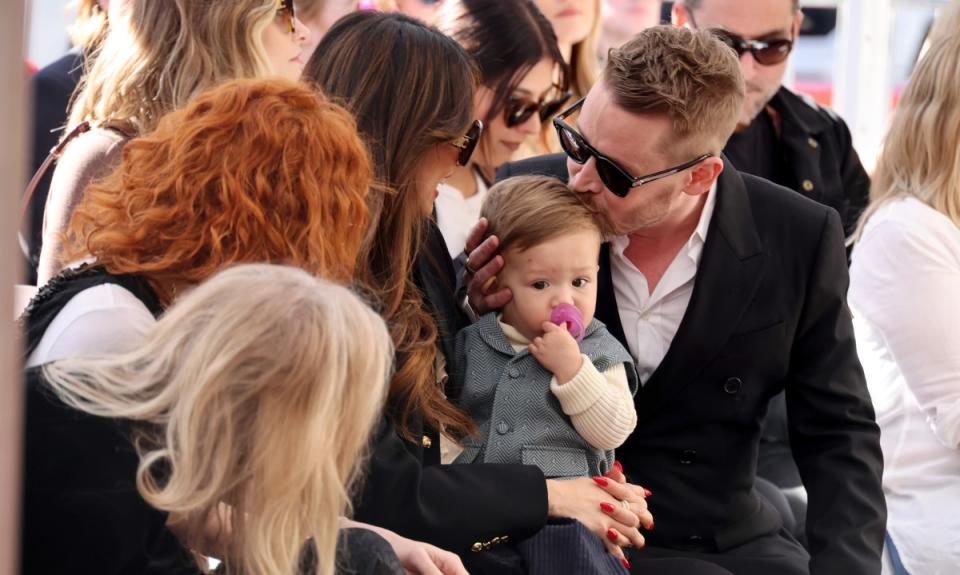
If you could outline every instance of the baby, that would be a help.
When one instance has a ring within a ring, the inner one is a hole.
[[[549,177],[531,176],[507,179],[490,189],[480,212],[489,222],[488,233],[498,235],[505,265],[495,280],[498,288],[509,287],[513,297],[500,311],[488,313],[458,334],[454,389],[461,389],[460,404],[476,421],[479,433],[462,441],[464,450],[453,463],[519,463],[537,465],[548,478],[604,475],[613,464],[613,449],[621,445],[636,426],[633,398],[639,382],[629,352],[593,317],[596,303],[601,231],[592,214],[563,182]]]

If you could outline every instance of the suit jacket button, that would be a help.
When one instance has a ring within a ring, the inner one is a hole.
[[[679,460],[681,464],[686,465],[692,464],[694,462],[696,455],[696,450],[688,449],[682,452]]]
[[[429,449],[432,445],[432,440],[427,435],[423,435],[421,441],[422,447],[425,449]]]
[[[691,543],[697,544],[701,543],[703,539],[701,536],[697,535],[692,535],[688,537],[688,541]]]
[[[514,379],[519,377],[520,375],[520,371],[516,368],[511,368],[508,372],[509,377]]]
[[[727,394],[734,395],[740,392],[742,388],[742,380],[737,377],[731,377],[725,381],[723,388]]]
[[[812,181],[808,179],[806,179],[802,181],[801,186],[804,191],[809,192],[813,191],[815,186],[814,185]]]
[[[482,543],[478,542],[475,542],[471,547],[471,551],[474,552],[479,552],[483,550]]]
[[[497,424],[496,430],[498,434],[503,435],[507,434],[509,431],[509,426],[506,422],[502,421]]]
[[[809,137],[807,141],[808,144],[811,148],[816,149],[819,147],[817,140],[812,137]]]

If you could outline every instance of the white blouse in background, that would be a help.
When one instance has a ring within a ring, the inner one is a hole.
[[[960,360],[960,229],[949,218],[918,200],[906,197],[883,206],[870,218],[861,239],[853,249],[849,301],[854,318],[857,345],[881,431],[881,441],[885,462],[883,484],[888,506],[888,530],[908,572],[920,574],[960,573]]]
[[[157,322],[149,310],[133,293],[116,284],[102,284],[81,291],[68,302],[52,321],[35,349],[28,359],[25,367],[31,367],[53,361],[70,357],[107,355],[135,350],[143,342],[148,330]]]
[[[464,249],[467,237],[472,229],[479,219],[482,204],[488,190],[487,186],[481,177],[475,174],[477,185],[477,193],[468,198],[464,197],[459,189],[442,182],[438,187],[438,195],[435,202],[437,214],[437,224],[443,236],[451,257],[455,259]]]

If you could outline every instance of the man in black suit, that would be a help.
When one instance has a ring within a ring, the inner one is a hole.
[[[674,3],[672,11],[674,25],[713,30],[737,51],[747,90],[737,129],[724,148],[724,154],[739,171],[765,178],[837,210],[847,237],[853,233],[869,200],[870,180],[853,146],[850,131],[845,122],[833,112],[818,105],[812,98],[795,93],[781,84],[804,18],[797,0],[681,0]],[[792,533],[802,539],[806,504],[801,478],[791,456],[784,396],[780,393],[771,400],[761,439],[757,474],[783,490],[783,494],[775,493],[785,504],[785,514],[794,525]]]
[[[760,178],[738,173],[720,154],[739,117],[745,88],[735,54],[711,33],[662,26],[646,30],[610,55],[602,76],[586,97],[556,119],[566,157],[542,157],[506,167],[503,176],[535,172],[568,177],[571,185],[608,225],[612,235],[601,254],[596,316],[632,351],[643,385],[636,397],[639,424],[617,454],[630,481],[653,491],[648,503],[657,527],[647,534],[647,548],[632,551],[630,559],[639,574],[647,558],[677,556],[705,559],[738,574],[879,574],[885,519],[878,429],[855,348],[850,315],[845,300],[848,279],[841,221],[836,211]],[[809,492],[807,533],[810,555],[782,528],[780,516],[754,489],[760,428],[769,398],[785,388],[794,458]],[[490,237],[470,252],[466,267],[471,301],[483,310],[503,304],[510,293],[484,293],[482,286],[498,271],[502,258],[492,258],[497,240]]]

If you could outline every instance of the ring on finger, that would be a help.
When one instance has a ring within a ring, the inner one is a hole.
[[[472,275],[476,275],[477,271],[471,267],[469,257],[467,257],[464,263],[464,266],[467,271]]]

